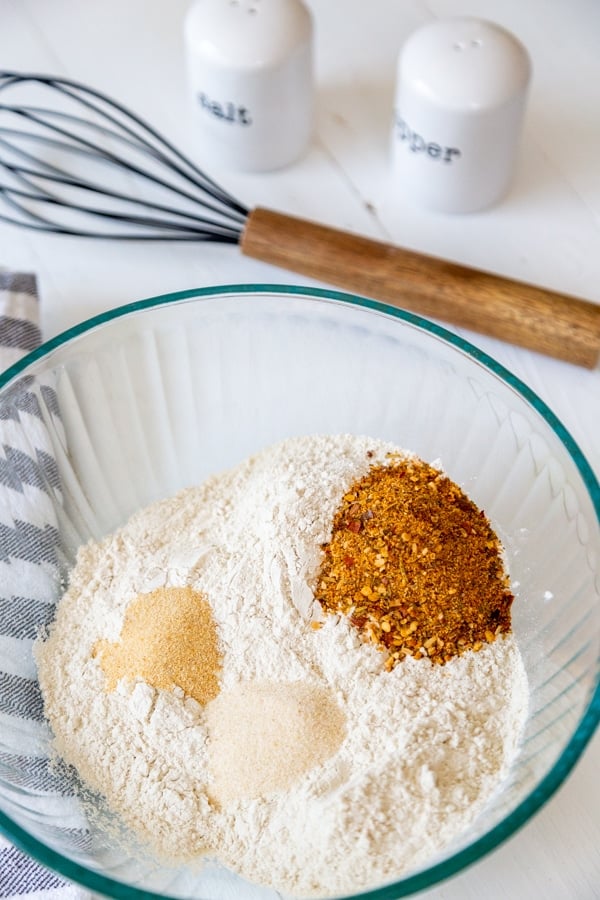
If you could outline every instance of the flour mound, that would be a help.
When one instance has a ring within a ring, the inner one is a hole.
[[[82,548],[48,638],[36,648],[41,688],[56,750],[161,859],[189,861],[207,856],[218,858],[249,879],[302,896],[355,892],[400,875],[422,865],[468,827],[505,777],[516,752],[527,710],[527,682],[519,651],[511,635],[441,666],[410,658],[386,673],[383,654],[363,642],[347,620],[329,615],[320,629],[310,628],[310,619],[322,618],[312,596],[323,544],[330,538],[333,514],[350,484],[399,448],[373,439],[345,435],[292,438],[191,489],[142,510],[113,535]],[[92,651],[98,641],[117,642],[129,603],[137,596],[163,587],[190,587],[210,602],[222,653],[219,696],[241,696],[254,685],[307,685],[307,690],[327,692],[344,719],[342,742],[306,770],[299,766],[287,786],[275,788],[268,781],[248,791],[222,771],[221,803],[214,803],[209,709],[177,691],[155,690],[140,679],[120,681],[115,691],[107,692],[104,674]]]

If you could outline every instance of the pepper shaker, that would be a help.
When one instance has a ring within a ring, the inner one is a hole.
[[[529,57],[523,45],[510,33],[496,24],[479,19],[459,17],[437,21],[417,29],[408,39],[399,54],[393,133],[393,166],[397,183],[403,192],[421,205],[435,210],[458,213],[480,211],[499,201],[508,189],[514,169],[531,69]]]
[[[280,168],[291,163],[301,156],[310,142],[313,120],[313,34],[312,17],[302,0],[196,0],[189,9],[184,26],[188,78],[202,145],[220,164],[235,169],[258,172]]]

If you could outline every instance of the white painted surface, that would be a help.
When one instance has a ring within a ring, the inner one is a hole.
[[[318,131],[309,153],[293,167],[266,175],[244,175],[206,166],[212,176],[248,206],[262,205],[292,213],[600,302],[600,5],[594,0],[504,0],[402,0],[310,0],[316,27]],[[414,208],[394,189],[390,175],[389,145],[396,59],[401,42],[417,25],[451,13],[492,19],[517,34],[532,55],[533,76],[517,176],[504,203],[480,215],[449,217]],[[120,99],[149,120],[203,165],[203,150],[189,115],[185,85],[182,26],[187,0],[106,0],[86,3],[73,0],[0,0],[0,64],[5,68],[55,73],[84,81]],[[299,277],[242,257],[236,248],[205,245],[124,245],[38,235],[0,224],[0,265],[36,272],[41,286],[43,331],[48,338],[96,313],[142,297],[204,285],[239,282],[299,283]],[[566,785],[520,833],[488,858],[452,880],[422,895],[430,900],[530,900],[592,900],[600,897],[600,740],[597,736]],[[590,372],[476,335],[462,332],[519,376],[551,406],[580,444],[596,473],[600,475],[600,371]]]

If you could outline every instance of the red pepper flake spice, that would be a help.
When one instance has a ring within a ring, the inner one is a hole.
[[[347,492],[334,518],[331,541],[322,547],[324,555],[317,581],[316,597],[325,612],[345,614],[364,637],[388,653],[386,666],[389,670],[409,655],[417,659],[424,657],[441,664],[468,650],[477,650],[511,628],[511,606],[513,599],[501,555],[501,545],[485,515],[450,478],[423,461],[393,456],[389,465],[376,465]]]

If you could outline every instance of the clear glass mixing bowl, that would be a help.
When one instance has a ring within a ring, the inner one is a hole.
[[[82,324],[42,346],[0,378],[0,431],[5,448],[0,494],[0,827],[16,845],[49,867],[99,893],[129,900],[155,895],[221,900],[235,889],[241,897],[267,898],[276,892],[248,884],[218,865],[201,870],[160,867],[130,840],[127,850],[84,813],[71,778],[48,765],[49,742],[31,649],[38,628],[48,623],[78,545],[119,527],[135,509],[197,482],[284,437],[311,433],[361,432],[410,448],[428,460],[440,459],[445,469],[487,513],[505,545],[515,592],[513,623],[531,685],[530,709],[522,746],[508,779],[473,825],[426,868],[358,895],[373,900],[406,896],[451,875],[496,847],[537,811],[565,779],[593,733],[600,715],[600,486],[578,448],[557,418],[525,385],[482,352],[429,321],[365,299],[333,292],[276,286],[226,286],[163,296],[126,306]]]

